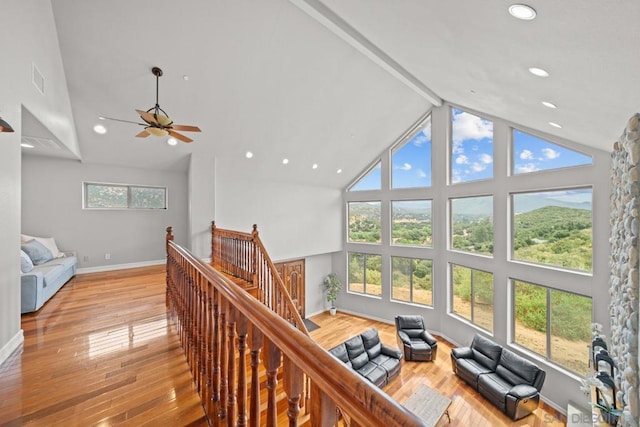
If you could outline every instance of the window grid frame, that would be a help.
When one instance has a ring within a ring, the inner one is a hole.
[[[82,210],[89,210],[105,211],[110,210],[135,211],[142,211],[146,210],[151,211],[164,211],[168,210],[168,187],[164,186],[137,184],[107,183],[103,182],[83,181],[82,186]],[[127,198],[127,207],[101,207],[89,206],[89,200],[88,191],[91,186],[99,187],[126,188]],[[150,207],[132,207],[132,189],[146,189],[161,189],[164,193],[164,207],[160,208]]]

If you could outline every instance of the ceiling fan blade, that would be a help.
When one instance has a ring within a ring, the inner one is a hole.
[[[120,119],[107,117],[101,116],[100,118],[105,120],[116,121],[134,124],[143,126],[147,126],[146,124],[135,122],[133,121]]]
[[[136,110],[136,111],[144,121],[151,125],[156,126],[160,126],[153,114],[140,110]]]
[[[193,140],[179,133],[172,131],[174,130],[169,130],[169,135],[170,135],[183,142],[188,143],[192,142]]]
[[[200,128],[196,127],[198,126],[182,125],[175,125],[175,124],[170,127],[174,130],[185,131],[197,132],[201,132]]]
[[[134,136],[144,138],[150,136],[150,133],[145,129]]]

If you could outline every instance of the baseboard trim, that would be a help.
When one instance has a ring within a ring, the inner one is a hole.
[[[121,264],[111,265],[93,267],[85,268],[78,268],[76,272],[77,275],[92,273],[135,268],[153,266],[166,264],[166,259],[158,260]]]
[[[22,345],[24,341],[24,337],[22,328],[0,349],[0,372],[2,371],[2,367],[5,361],[7,361]]]

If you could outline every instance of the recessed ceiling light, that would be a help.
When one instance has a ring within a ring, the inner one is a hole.
[[[105,134],[107,131],[106,127],[100,124],[98,124],[93,127],[94,132],[98,133],[99,134]]]
[[[106,118],[102,116],[99,116],[98,119],[102,120],[106,120]]]
[[[545,70],[540,68],[534,67],[530,67],[528,70],[530,73],[536,76],[541,77],[548,77],[549,75],[549,73]]]
[[[171,137],[167,139],[167,141],[168,145],[173,146],[177,145],[178,142],[176,138]]]
[[[189,80],[189,76],[187,75],[183,75],[183,79],[184,81],[188,81]]]
[[[289,163],[289,160],[286,158],[285,157],[282,161],[282,164],[286,164],[285,165]]]
[[[245,155],[246,158],[251,158],[253,157],[253,153],[251,151],[247,151]]]
[[[545,101],[542,101],[542,105],[543,105],[549,108],[556,109],[557,109],[557,105],[556,105],[553,103]]]
[[[521,4],[514,4],[508,7],[509,13],[514,17],[518,19],[525,20],[533,20],[536,16],[536,11],[531,7],[527,5]]]
[[[339,169],[335,172],[338,174],[342,173],[342,169]]]
[[[21,143],[21,147],[28,148],[34,148],[34,146],[30,144],[26,143]]]
[[[549,126],[550,125],[557,128],[561,128],[563,127],[559,124],[554,122],[549,122]]]
[[[312,167],[312,169],[317,169],[318,168],[318,164],[313,164]]]

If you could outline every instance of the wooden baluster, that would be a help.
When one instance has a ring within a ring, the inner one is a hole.
[[[215,265],[216,263],[217,258],[216,247],[216,228],[215,221],[211,221],[211,225],[210,229],[211,233],[211,263]]]
[[[311,427],[332,427],[337,425],[338,418],[337,415],[337,409],[335,404],[316,384],[312,382],[311,387]]]
[[[250,414],[249,422],[251,427],[260,427],[260,375],[259,370],[260,354],[263,341],[263,336],[261,331],[253,324],[251,327],[250,354],[251,360],[251,391]]]
[[[205,386],[202,398],[207,418],[210,418],[212,413],[212,398],[211,394],[212,390],[212,319],[213,312],[212,293],[212,285],[208,280],[204,282],[205,290],[205,302],[206,306],[205,313],[205,332],[204,337],[205,353],[204,372]]]
[[[284,389],[288,399],[288,407],[287,414],[290,427],[296,427],[297,425],[300,408],[299,404],[304,384],[303,372],[285,356],[283,366],[283,377]]]
[[[219,303],[220,297],[219,293],[214,288],[213,299],[213,336],[212,340],[213,362],[212,372],[213,376],[212,381],[212,400],[214,408],[211,413],[211,418],[213,418],[214,424],[217,427],[219,424],[219,415],[221,410],[220,399],[220,390],[221,386],[220,373],[221,368],[220,365],[220,321],[220,307]]]
[[[268,390],[267,405],[267,427],[277,427],[277,405],[276,401],[277,375],[281,360],[281,354],[280,349],[275,346],[271,341],[265,338],[264,341],[264,361],[267,377],[266,386]]]
[[[224,301],[221,297],[220,306],[220,383],[220,393],[219,416],[223,420],[226,415],[227,389],[227,384],[228,380],[227,375],[228,374],[227,367],[228,363],[227,356],[228,356],[227,349],[227,339],[225,338],[226,310],[227,301]]]
[[[236,329],[238,337],[238,381],[237,398],[238,402],[237,407],[237,426],[243,427],[247,425],[247,388],[246,365],[246,354],[248,330],[247,319],[242,313],[236,311]]]
[[[227,399],[227,426],[233,427],[234,423],[236,406],[236,385],[237,387],[235,371],[236,369],[235,354],[235,329],[236,325],[235,316],[235,309],[229,302],[227,305],[227,318],[228,340],[227,348],[228,350],[228,365],[227,384],[228,388]]]

